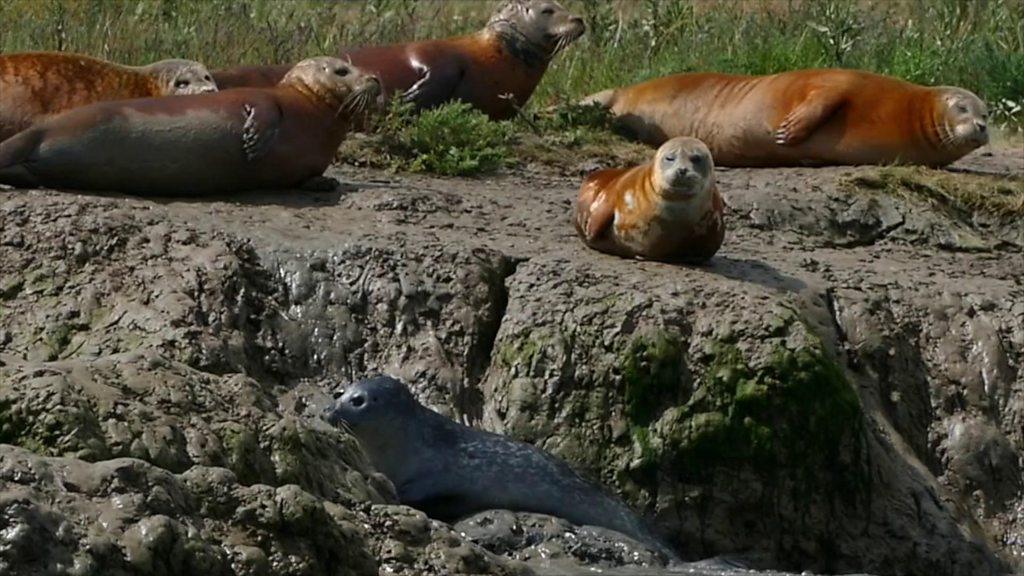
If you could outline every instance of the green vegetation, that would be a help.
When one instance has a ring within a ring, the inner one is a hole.
[[[646,426],[656,419],[658,407],[665,404],[665,399],[676,400],[682,381],[682,352],[680,340],[674,334],[659,333],[648,336],[639,336],[633,339],[622,354],[619,362],[624,388],[625,414],[631,424],[637,426]]]
[[[669,434],[666,441],[674,455],[674,461],[683,473],[698,475],[717,466],[750,465],[768,474],[784,470],[803,475],[807,483],[826,475],[833,482],[852,490],[862,486],[860,462],[844,461],[843,455],[859,457],[863,431],[860,405],[856,394],[839,366],[818,349],[808,348],[795,351],[780,347],[767,362],[753,367],[734,345],[718,345],[704,383],[686,406],[674,410],[655,426]]]
[[[854,177],[848,182],[856,189],[878,190],[897,197],[922,199],[950,212],[970,218],[976,213],[985,213],[1001,218],[1019,219],[1024,213],[1024,180],[997,176],[970,174],[954,174],[915,167],[890,167],[877,170],[877,174]]]
[[[378,119],[372,136],[363,140],[354,140],[342,146],[338,157],[347,160],[355,158],[369,165],[416,172],[428,172],[445,175],[462,176],[493,172],[505,165],[510,159],[509,147],[513,138],[513,125],[508,122],[492,122],[469,104],[454,102],[416,115],[411,104],[395,98],[385,113]]]

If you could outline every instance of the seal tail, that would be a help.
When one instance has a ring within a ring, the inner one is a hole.
[[[579,102],[580,105],[585,105],[598,104],[607,108],[611,108],[615,104],[616,89],[608,89],[588,96]]]
[[[22,131],[0,143],[0,184],[12,185],[16,187],[32,187],[38,185],[36,178],[27,170],[25,163],[31,159],[43,137],[43,131],[36,126]]]

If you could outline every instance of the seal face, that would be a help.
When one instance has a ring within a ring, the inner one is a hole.
[[[211,92],[216,91],[217,87],[205,66],[192,60],[164,60],[145,66],[126,66],[78,54],[49,52],[31,52],[0,55],[0,141],[10,137],[45,117],[96,102]]]
[[[321,57],[302,61],[289,72],[278,86],[270,89],[247,89],[163,98],[150,98],[97,103],[52,116],[0,144],[0,182],[22,186],[46,186],[93,190],[112,190],[146,194],[182,195],[294,187],[324,172],[354,120],[376,105],[381,88],[378,79],[337,58]]]
[[[676,557],[623,502],[582,478],[565,463],[527,444],[457,423],[419,404],[402,382],[386,376],[375,376],[355,383],[342,392],[324,418],[333,425],[347,428],[356,436],[373,465],[391,480],[402,503],[424,510],[431,517],[451,521],[483,510],[503,509],[541,513],[561,517],[574,523],[602,526],[625,534],[672,558]]]
[[[591,175],[582,184],[575,208],[574,223],[578,234],[589,247],[616,255],[668,261],[699,262],[709,259],[720,247],[724,237],[723,202],[715,186],[713,161],[709,149],[696,138],[681,137],[669,140],[659,148],[651,162],[634,168],[601,170]]]
[[[827,69],[793,71],[767,76],[746,76],[711,73],[679,74],[595,94],[583,101],[608,105],[621,128],[640,140],[656,146],[675,136],[694,136],[707,144],[720,166],[775,166],[889,164],[893,163],[941,166],[954,161],[988,142],[987,109],[979,97],[962,88],[920,86],[891,77],[855,70]]]
[[[496,11],[482,30],[473,35],[382,46],[366,47],[348,51],[342,55],[355,65],[380,76],[387,98],[397,95],[416,105],[417,109],[431,108],[455,100],[467,102],[494,119],[510,118],[526,103],[540,81],[550,61],[585,32],[583,20],[552,0],[509,0]],[[285,72],[287,66],[254,66],[215,71],[214,76],[221,87],[265,86],[277,81]]]
[[[149,65],[137,68],[142,72],[155,77],[159,79],[164,95],[183,95],[216,92],[218,88],[211,74],[203,64],[191,60],[173,59],[159,61]]]

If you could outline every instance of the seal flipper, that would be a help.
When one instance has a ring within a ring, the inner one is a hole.
[[[773,134],[776,144],[792,146],[797,145],[804,141],[830,117],[837,111],[844,101],[843,90],[834,88],[812,89],[804,98],[789,111]]]
[[[38,147],[44,136],[44,130],[38,127],[30,127],[0,143],[0,183],[22,188],[40,187],[38,179],[33,175],[26,165],[31,162],[32,158],[38,150]]]
[[[599,192],[593,196],[585,210],[581,211],[577,225],[579,230],[583,232],[587,243],[592,243],[605,234],[613,222],[614,218],[614,202],[604,194]]]
[[[438,65],[431,66],[425,64],[414,55],[410,55],[409,59],[412,66],[420,76],[419,80],[403,93],[402,97],[407,101],[413,102],[419,109],[430,108],[441,104],[451,99],[463,74],[463,67],[455,60],[446,60]]]
[[[247,161],[256,161],[266,154],[275,140],[278,133],[282,114],[279,106],[262,103],[252,104],[247,103],[242,106],[243,123],[242,128],[242,148]]]

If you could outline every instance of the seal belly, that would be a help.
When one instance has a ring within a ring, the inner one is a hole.
[[[66,127],[56,134],[51,134],[40,147],[37,160],[29,164],[29,170],[39,178],[56,186],[100,190],[121,190],[169,194],[234,190],[240,185],[238,176],[246,168],[242,140],[241,127],[218,112],[195,110],[186,115],[149,115],[129,111],[77,133],[74,127]],[[124,169],[127,162],[132,169]]]

